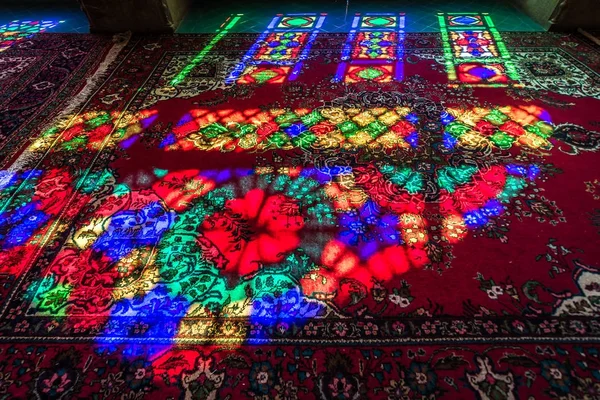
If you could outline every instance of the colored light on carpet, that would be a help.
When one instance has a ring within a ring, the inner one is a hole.
[[[454,57],[463,59],[468,58],[474,58],[497,57],[498,53],[494,44],[490,33],[486,31],[451,31],[450,36],[454,49]]]
[[[282,15],[278,14],[272,20],[267,28],[250,48],[225,81],[227,85],[235,83],[242,84],[283,83],[287,80],[294,81],[302,70],[303,63],[308,57],[313,44],[325,20],[326,14],[303,15],[297,14]],[[279,73],[285,70],[287,74],[282,80]],[[257,69],[260,75],[256,77]]]
[[[518,87],[448,88],[445,74],[432,62],[434,34],[407,35],[407,43],[427,43],[403,82],[377,83],[378,75],[367,69],[361,82],[352,86],[329,82],[348,37],[328,33],[314,41],[320,55],[305,59],[302,80],[269,85],[275,75],[258,69],[290,68],[275,76],[289,77],[297,63],[253,65],[265,84],[223,85],[223,80],[259,36],[240,34],[213,47],[214,85],[202,86],[184,80],[171,97],[147,105],[146,98],[181,70],[183,64],[215,36],[186,36],[144,37],[132,40],[77,113],[56,120],[32,118],[29,144],[1,166],[0,183],[0,392],[11,398],[198,398],[263,399],[408,398],[584,399],[597,393],[599,268],[598,159],[600,136],[591,118],[599,100]],[[515,53],[529,53],[532,45],[569,55],[592,68],[597,51],[573,35],[508,34]],[[506,64],[479,58],[461,63],[473,79],[492,80],[491,70]],[[56,44],[46,37],[32,49],[18,48],[24,57]],[[71,35],[62,35],[58,55],[78,44]],[[378,67],[394,67],[394,61],[374,63]],[[31,109],[51,117],[54,109]],[[37,100],[38,89],[25,92]],[[369,67],[369,61],[346,66]],[[46,62],[35,66],[44,73]]]
[[[374,65],[372,66],[367,65],[363,66],[349,66],[346,75],[345,81],[348,83],[355,83],[367,81],[383,82],[391,82],[393,79],[393,67],[388,65]]]
[[[171,86],[176,86],[185,80],[185,79],[210,52],[215,45],[236,25],[238,21],[242,18],[243,14],[237,14],[237,15],[229,17],[221,26],[217,31],[217,33],[212,39],[192,60],[171,82]]]
[[[504,68],[503,64],[466,63],[465,63],[458,64],[457,75],[460,82],[472,84],[491,83],[508,83],[509,79]]]
[[[267,83],[280,84],[285,82],[292,67],[260,66],[249,66],[236,83],[243,84],[262,84]]]
[[[395,32],[361,32],[356,35],[356,37],[352,54],[352,59],[388,59],[395,60],[397,56],[397,36]]]
[[[363,147],[373,148],[404,149],[410,147],[419,147],[419,136],[416,128],[420,118],[407,108],[367,110],[361,113],[340,108],[323,107],[316,110],[291,110],[275,109],[265,112],[250,114],[250,110],[232,116],[211,113],[207,110],[194,110],[190,115],[195,116],[184,129],[177,129],[176,135],[180,140],[174,140],[164,147],[168,151],[174,151],[200,149],[206,151],[226,150],[231,151],[247,151],[277,149],[357,149]],[[493,109],[480,108],[466,112],[456,109],[446,109],[444,118],[447,122],[444,127],[445,141],[455,147],[457,143],[474,149],[523,147],[532,150],[551,148],[552,126],[539,118],[544,111],[536,108],[506,106]],[[386,75],[377,75],[375,79],[389,77],[389,68]],[[253,115],[249,121],[243,114]]]
[[[296,60],[299,56],[303,46],[308,37],[307,33],[284,32],[282,33],[273,33],[266,38],[265,42],[254,56],[254,60],[265,60],[269,61],[286,60]]]
[[[342,51],[341,60],[334,78],[334,82],[357,83],[371,81],[382,82],[401,81],[403,77],[404,39],[404,30],[405,18],[404,14],[367,14],[363,16],[356,14],[352,24],[352,28]],[[361,64],[368,61],[370,64]]]
[[[463,195],[463,189],[472,190],[475,185],[488,194],[478,200],[463,198],[461,208],[445,204],[446,219],[453,221],[453,233],[461,215],[467,228],[478,227],[501,213],[496,197],[504,203],[515,196],[527,185],[504,177],[500,166],[484,171],[468,165],[435,169],[426,173],[421,167],[384,165],[376,171],[366,164],[347,169],[341,168],[290,167],[276,163],[246,170],[190,171],[189,175],[156,170],[130,186],[152,184],[156,194],[149,194],[125,187],[97,201],[76,233],[58,258],[62,270],[72,270],[82,259],[72,254],[74,245],[90,263],[120,262],[150,246],[163,246],[169,265],[174,262],[172,245],[167,245],[171,232],[179,219],[165,204],[183,213],[187,208],[194,189],[202,190],[194,196],[210,201],[196,212],[207,213],[198,221],[206,221],[200,241],[226,272],[245,275],[256,271],[256,257],[266,263],[282,263],[286,254],[298,249],[299,235],[310,219],[300,213],[300,202],[319,224],[333,225],[337,217],[341,231],[336,239],[345,244],[335,247],[357,260],[337,272],[338,276],[372,275],[380,279],[392,277],[380,267],[390,262],[389,245],[407,243],[413,246],[426,242],[429,224],[414,212],[427,202],[426,182],[435,182],[443,192],[454,197]],[[333,149],[392,148],[425,150],[417,143],[416,124],[420,117],[401,106],[395,110],[382,108],[361,112],[351,109],[322,108],[314,111],[302,110],[297,111],[273,110],[269,115],[256,115],[258,125],[232,124],[226,120],[198,127],[194,123],[194,114],[214,121],[214,117],[199,109],[181,121],[180,126],[192,132],[164,150],[173,151],[189,142],[198,150],[234,150],[236,144],[223,142],[232,126],[231,138],[245,151],[251,151],[251,143],[261,143],[260,148],[297,146],[317,153],[326,149],[336,136],[345,137],[347,145],[337,144]],[[485,142],[486,130],[480,136],[475,132],[483,122],[506,123],[516,116],[523,120],[523,110],[504,108],[477,112],[478,118],[452,109],[447,111],[455,117],[446,126],[447,132],[458,137],[454,151],[475,146],[490,147]],[[33,233],[47,223],[50,214],[44,212],[43,204],[35,205],[39,218],[20,208],[10,211],[10,221],[17,222],[20,230],[17,236],[8,230],[3,248],[10,250],[31,240]],[[221,191],[215,185],[243,176],[254,178],[270,187],[268,191],[253,189],[243,198],[235,198],[227,191]],[[273,230],[239,255],[239,249],[230,250],[240,229]],[[418,199],[417,203],[394,204],[374,188],[389,181],[398,195],[403,192]],[[424,249],[411,247],[403,253],[407,260],[396,269],[403,272],[428,262]],[[87,189],[87,183],[78,183],[75,188],[89,195],[114,180],[110,173],[87,178],[98,183]],[[111,121],[107,115],[91,114],[81,120],[90,133]],[[535,179],[535,167],[515,164],[507,167],[506,172]],[[549,128],[532,116],[526,128],[543,135]],[[236,216],[266,202],[272,205],[236,222]],[[109,306],[108,292],[96,294],[98,311]],[[73,282],[70,298],[89,295]],[[73,142],[77,131],[67,132],[61,138],[67,143]],[[49,292],[38,292],[40,312]],[[256,218],[256,227],[241,228],[248,218]],[[101,252],[105,260],[92,261],[94,252]],[[457,237],[453,234],[441,240],[454,241]],[[224,227],[230,223],[237,227],[233,230]],[[65,307],[55,304],[49,311]],[[148,120],[153,113],[148,113],[141,119]],[[185,131],[178,130],[177,136],[185,135]],[[372,235],[383,235],[376,241]]]
[[[451,13],[447,14],[439,13],[438,16],[444,48],[446,68],[450,85],[459,85],[498,87],[510,84],[517,85],[519,77],[509,53],[491,19],[488,14],[459,14]],[[476,59],[480,63],[473,63]]]

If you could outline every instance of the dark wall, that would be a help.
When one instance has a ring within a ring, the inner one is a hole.
[[[90,31],[102,33],[116,33],[128,31],[142,33],[175,32],[185,14],[188,4],[187,0],[79,0],[83,9],[87,16],[90,23]]]
[[[600,0],[513,0],[517,6],[547,29],[552,30],[575,30],[578,28],[596,30],[600,30]]]

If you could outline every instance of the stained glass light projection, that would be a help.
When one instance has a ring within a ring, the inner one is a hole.
[[[341,280],[354,279],[366,286],[436,262],[436,248],[450,246],[504,212],[507,205],[537,179],[540,167],[527,161],[507,163],[498,148],[549,149],[555,128],[538,117],[545,111],[534,106],[462,109],[438,107],[444,132],[419,132],[419,119],[429,118],[413,106],[414,96],[389,106],[349,107],[324,106],[311,109],[194,109],[165,137],[158,150],[144,147],[138,154],[128,144],[157,114],[153,111],[123,116],[92,112],[77,116],[48,152],[52,155],[82,153],[92,148],[108,150],[120,147],[135,163],[155,157],[179,161],[192,152],[193,166],[200,160],[243,159],[251,153],[262,152],[256,163],[198,168],[181,167],[170,169],[148,165],[138,177],[116,176],[113,170],[86,165],[85,175],[76,175],[65,169],[37,170],[0,175],[0,265],[9,265],[15,273],[26,269],[50,231],[60,226],[62,212],[72,206],[74,196],[80,199],[76,210],[69,210],[69,235],[30,292],[31,312],[37,318],[63,317],[87,330],[102,324],[99,341],[114,342],[132,335],[176,341],[198,334],[212,341],[217,333],[192,331],[199,318],[212,318],[217,309],[228,317],[249,316],[254,320],[296,318],[296,308],[306,308],[333,293]],[[231,334],[236,340],[260,339],[260,333],[241,329]],[[480,148],[481,161],[456,157]],[[284,299],[291,298],[285,308],[263,296]],[[140,318],[146,326],[141,334],[133,333]],[[433,204],[439,210],[436,218],[426,212]],[[414,137],[420,136],[422,145],[415,145]],[[265,152],[297,149],[301,152]],[[272,294],[280,287],[284,297]],[[50,141],[37,140],[39,148]],[[369,155],[381,154],[375,163]],[[305,162],[296,157],[300,153],[307,157]],[[430,163],[432,156],[442,161]],[[153,306],[160,301],[164,308]]]
[[[330,150],[358,151],[362,149],[403,150],[422,149],[423,143],[419,144],[418,124],[420,119],[409,107],[399,106],[392,109],[381,107],[364,110],[354,108],[326,107],[311,109],[273,109],[268,112],[253,110],[231,113],[212,113],[205,109],[191,110],[187,121],[169,134],[161,146],[166,151],[187,151],[199,150],[209,152],[223,151],[240,153],[258,151],[303,149],[310,152]],[[440,120],[444,127],[443,138],[444,146],[450,149],[461,147],[506,150],[519,147],[531,151],[552,149],[552,145],[548,140],[552,135],[552,125],[542,119],[543,115],[536,107],[518,107],[507,106],[495,108],[476,108],[466,113],[456,109],[446,109]],[[341,168],[337,166],[326,166],[325,170]]]
[[[312,45],[326,17],[326,14],[278,14],[272,20],[270,24],[248,51],[226,80],[227,84],[237,83],[242,84],[263,84],[267,83],[274,84],[282,83],[287,80],[293,81],[297,78],[302,68],[303,62],[308,57]]]
[[[510,84],[518,84],[519,77],[508,51],[490,16],[485,13],[439,13],[438,17],[444,46],[445,62],[449,80],[451,86],[461,85],[494,87],[495,86],[506,86]]]
[[[17,20],[0,26],[0,52],[7,50],[9,48],[16,43],[33,35],[55,27],[65,21],[29,21],[31,20],[23,21],[19,21]]]
[[[242,18],[243,14],[231,15],[217,30],[216,34],[213,38],[194,58],[171,82],[172,87],[173,86],[180,84],[206,56],[212,49],[236,24]]]
[[[403,62],[405,17],[403,13],[399,14],[369,14],[362,15],[357,13],[353,19],[352,28],[349,34],[342,52],[341,60],[334,81],[339,82],[354,83],[368,81],[383,83],[395,80],[400,82],[403,78]]]

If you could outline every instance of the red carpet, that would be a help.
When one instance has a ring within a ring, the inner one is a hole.
[[[25,39],[8,50],[2,48],[3,40],[0,40],[0,165],[22,146],[31,136],[31,132],[36,130],[40,124],[59,113],[62,109],[85,85],[87,80],[91,78],[110,49],[112,44],[110,38],[87,35],[59,34],[43,34]]]
[[[600,274],[600,118],[600,51],[576,36],[512,33],[502,35],[509,56],[495,64],[461,64],[454,80],[447,72],[451,65],[439,34],[407,34],[401,61],[361,63],[359,52],[341,60],[346,34],[266,38],[273,48],[282,44],[298,63],[252,67],[243,61],[258,35],[228,35],[213,43],[212,35],[131,39],[115,58],[103,82],[65,118],[45,129],[41,122],[28,131],[31,140],[0,171],[0,299],[0,391],[10,398],[353,399],[591,399],[600,398],[599,318]],[[397,37],[367,37],[385,50]],[[198,55],[201,48],[213,44],[206,57]],[[302,63],[302,49],[313,45]],[[475,39],[485,49],[487,38]]]

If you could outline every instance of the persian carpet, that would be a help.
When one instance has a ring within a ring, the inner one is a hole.
[[[102,36],[67,34],[40,34],[26,37],[0,52],[0,165],[5,167],[10,158],[23,146],[23,142],[37,136],[46,121],[68,106],[74,98],[85,86],[88,80],[92,80],[102,61],[108,54],[113,45],[111,38]]]
[[[0,258],[0,392],[10,398],[355,399],[596,399],[600,397],[600,132],[600,51],[577,36],[533,33],[503,33],[503,50],[511,55],[495,64],[454,63],[454,57],[475,57],[489,50],[487,37],[451,39],[480,45],[448,48],[440,34],[406,34],[401,58],[387,51],[396,37],[365,34],[361,40],[378,45],[346,52],[347,34],[322,34],[315,38],[295,33],[290,36],[225,35],[217,42],[212,34],[132,38],[116,58],[105,81],[71,119],[61,119],[20,151],[21,161],[1,171]],[[313,40],[308,56],[296,48]],[[97,39],[78,36],[91,49]]]

